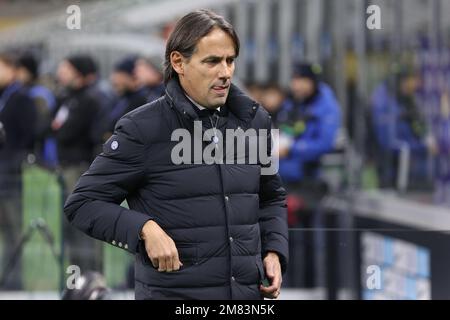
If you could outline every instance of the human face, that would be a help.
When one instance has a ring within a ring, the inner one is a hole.
[[[308,98],[313,95],[314,91],[314,83],[311,79],[303,77],[294,77],[291,81],[291,85],[290,85],[292,93],[296,99],[303,100]]]
[[[30,73],[27,69],[23,67],[19,67],[16,74],[17,80],[23,84],[27,84],[31,82],[32,78]]]
[[[420,82],[420,78],[416,75],[411,75],[401,80],[401,93],[404,95],[409,96],[415,94],[416,92],[419,88],[421,84]]]
[[[15,73],[15,69],[11,66],[8,65],[1,60],[0,61],[0,87],[2,88],[7,86],[12,82],[14,81]]]
[[[135,76],[137,80],[139,85],[144,86],[151,86],[160,84],[162,81],[162,77],[158,71],[157,71],[143,59],[139,59],[136,63],[135,72]]]
[[[277,112],[280,108],[282,105],[284,98],[283,92],[280,90],[276,88],[267,88],[269,89],[265,90],[262,96],[262,104],[267,111],[272,114]]]
[[[58,80],[62,86],[70,88],[74,88],[74,89],[80,86],[81,86],[82,78],[78,73],[77,71],[68,61],[64,60],[59,64],[57,72],[57,76]]]
[[[118,71],[111,73],[110,80],[112,85],[117,94],[121,95],[125,93],[126,91],[135,89],[135,81],[132,76],[124,72],[116,72]]]
[[[180,83],[187,95],[200,105],[210,109],[214,109],[225,104],[229,91],[233,74],[235,69],[235,61],[236,55],[234,43],[231,37],[225,32],[218,28],[214,28],[211,32],[198,41],[196,49],[193,54],[189,59],[184,57],[178,52],[172,52],[171,57],[172,66],[179,76]]]

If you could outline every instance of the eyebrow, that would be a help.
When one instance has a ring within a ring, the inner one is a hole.
[[[212,56],[208,56],[201,60],[203,62],[207,61],[208,60],[222,60],[224,57],[211,55]],[[235,59],[236,57],[236,55],[231,55],[233,56],[228,56],[224,58],[229,59]]]

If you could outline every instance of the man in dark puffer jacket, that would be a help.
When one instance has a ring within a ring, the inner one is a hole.
[[[226,135],[226,129],[254,129],[258,132],[265,132],[264,139],[270,143],[271,119],[265,110],[231,84],[235,59],[239,52],[239,40],[231,25],[212,11],[200,10],[186,15],[177,24],[167,43],[165,69],[166,94],[151,104],[145,105],[125,115],[116,125],[114,134],[104,145],[103,151],[80,179],[73,193],[66,202],[65,213],[72,224],[87,234],[135,254],[135,299],[248,299],[275,298],[279,295],[282,277],[288,261],[288,249],[285,192],[277,173],[264,174],[262,161],[242,163],[238,161],[210,163],[203,161],[174,162],[174,151],[179,145],[174,137],[174,131],[183,129],[195,135],[196,124],[200,124],[202,134],[214,132],[207,140],[218,143],[218,137]],[[188,159],[192,154],[188,149],[183,151],[182,159]],[[118,206],[126,198],[130,209]],[[269,284],[261,285],[266,276]],[[194,143],[194,159],[198,155]]]

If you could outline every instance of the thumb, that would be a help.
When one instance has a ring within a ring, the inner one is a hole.
[[[269,262],[266,265],[266,274],[269,278],[273,278],[274,276],[274,272],[273,263]]]

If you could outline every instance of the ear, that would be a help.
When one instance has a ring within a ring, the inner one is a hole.
[[[178,74],[179,75],[184,75],[184,58],[181,53],[177,51],[173,51],[170,55],[170,60],[172,67]]]

